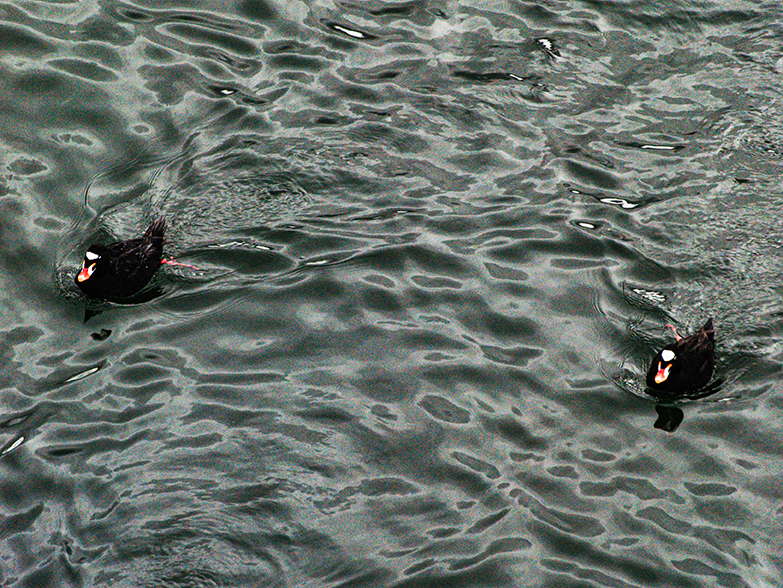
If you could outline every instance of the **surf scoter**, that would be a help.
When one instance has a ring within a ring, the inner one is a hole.
[[[75,282],[85,295],[91,298],[98,298],[111,300],[128,298],[139,292],[147,285],[162,263],[164,236],[166,225],[165,218],[160,218],[151,224],[142,237],[108,244],[92,244],[85,253],[82,268],[75,278]]]
[[[675,342],[665,346],[655,357],[648,371],[646,382],[649,389],[658,396],[674,397],[699,390],[707,385],[712,377],[715,362],[714,351],[714,330],[711,317],[698,332],[686,337],[680,337],[673,326],[669,325],[674,331],[676,338]]]

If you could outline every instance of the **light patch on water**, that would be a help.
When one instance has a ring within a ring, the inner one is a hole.
[[[76,373],[67,379],[62,383],[69,383],[81,380],[95,373],[101,369],[100,365],[88,369],[82,372]]]
[[[612,197],[607,197],[605,198],[601,198],[600,201],[609,204],[613,205],[617,205],[625,209],[630,209],[637,208],[638,204],[630,202],[622,198]]]
[[[341,26],[333,23],[332,28],[354,38],[364,39],[366,36],[364,33]]]
[[[639,288],[634,288],[633,292],[637,294],[642,298],[646,300],[651,302],[660,304],[666,301],[666,296],[659,292],[655,291],[651,291]]]
[[[327,313],[318,310],[315,306],[307,304],[300,307],[297,311],[297,318],[309,327],[313,329],[340,332],[344,332],[349,330],[347,325],[342,321]]]
[[[25,439],[25,436],[20,436],[10,444],[7,448],[3,449],[2,453],[0,455],[6,455],[14,450],[24,443]]]

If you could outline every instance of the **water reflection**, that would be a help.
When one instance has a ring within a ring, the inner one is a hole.
[[[780,390],[781,158],[783,138],[775,20],[756,6],[618,4],[360,3],[247,2],[235,5],[67,4],[8,7],[0,23],[0,160],[0,259],[2,290],[3,489],[0,534],[5,582],[22,586],[303,585],[410,586],[616,585],[725,586],[780,585]],[[171,222],[166,252],[204,268],[205,272],[161,271],[142,300],[87,308],[72,284],[87,239],[127,236],[162,214]],[[676,319],[688,325],[711,314],[721,333],[714,386],[687,397],[656,399],[643,386],[650,360],[666,343],[661,326]]]
[[[656,404],[655,409],[658,417],[654,424],[654,427],[668,432],[675,432],[684,418],[684,413],[679,407],[672,405]]]

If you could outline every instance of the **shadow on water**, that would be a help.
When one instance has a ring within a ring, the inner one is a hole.
[[[680,425],[684,417],[683,411],[678,407],[674,405],[662,404],[659,403],[655,405],[655,409],[658,416],[654,424],[655,428],[668,432],[674,432]]]
[[[620,389],[632,396],[639,398],[653,405],[658,416],[654,423],[654,427],[668,432],[675,432],[684,419],[684,411],[685,407],[696,408],[705,399],[723,392],[723,379],[717,378],[706,387],[698,391],[672,396],[662,395],[646,388],[643,381],[643,377],[631,371],[623,370],[613,372],[605,366],[601,368],[609,379]],[[723,397],[709,402],[726,402],[732,398]]]
[[[669,432],[674,432],[682,422],[684,417],[684,412],[680,407],[686,405],[691,404],[698,400],[704,399],[719,393],[721,390],[723,380],[719,378],[713,381],[703,389],[696,391],[673,396],[664,395],[648,390],[647,394],[656,398],[655,410],[658,415],[653,427]]]

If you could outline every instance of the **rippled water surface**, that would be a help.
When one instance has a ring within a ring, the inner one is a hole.
[[[3,586],[214,587],[778,587],[783,583],[782,366],[783,356],[783,25],[775,2],[418,1],[52,2],[13,0],[0,8],[0,265],[2,269],[2,414],[0,418],[0,577]],[[72,282],[87,243],[134,237],[161,214],[170,222],[166,254],[198,268],[164,267],[141,298],[129,304],[87,302]],[[712,316],[717,330],[717,372],[708,397],[658,405],[644,389],[644,375],[655,351],[673,339],[666,322],[688,333]]]

